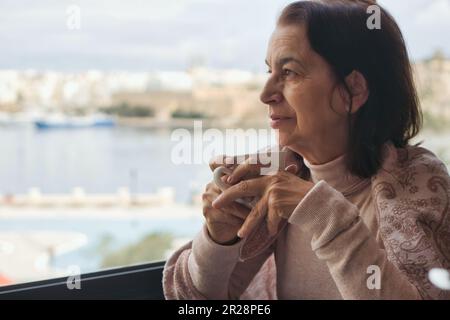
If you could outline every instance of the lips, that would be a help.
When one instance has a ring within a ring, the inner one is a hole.
[[[292,119],[292,117],[290,117],[279,115],[272,115],[269,117],[273,120],[285,120]]]
[[[270,126],[274,129],[278,129],[282,126],[291,122],[295,118],[291,117],[288,117],[288,116],[272,114],[270,117],[271,121],[270,122]]]

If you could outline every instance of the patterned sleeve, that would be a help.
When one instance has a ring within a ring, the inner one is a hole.
[[[380,233],[383,239],[388,257],[407,277],[415,286],[424,299],[450,299],[450,292],[441,290],[430,283],[427,273],[434,267],[450,269],[450,178],[444,164],[431,152],[421,147],[412,147],[404,149],[399,149],[394,156],[390,158],[382,172],[373,179],[373,193],[376,200],[380,224]]]

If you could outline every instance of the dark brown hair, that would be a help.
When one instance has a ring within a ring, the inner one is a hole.
[[[397,24],[393,18],[386,10],[379,6],[381,12],[380,29],[368,29],[367,21],[371,14],[366,9],[377,2],[366,0],[324,0],[322,1],[298,1],[287,6],[282,12],[278,20],[278,25],[294,25],[305,26],[311,47],[330,64],[341,84],[346,88],[344,78],[354,70],[361,72],[368,83],[369,95],[367,102],[353,115],[355,121],[350,125],[351,116],[349,112],[349,133],[348,168],[350,172],[364,178],[373,176],[380,168],[383,160],[382,147],[387,141],[391,141],[396,147],[405,147],[420,130],[422,123],[422,116],[413,79],[410,62],[403,37]]]

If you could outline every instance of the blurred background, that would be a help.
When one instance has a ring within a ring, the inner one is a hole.
[[[71,267],[76,266],[84,273],[109,268],[165,259],[173,250],[191,239],[199,230],[203,220],[199,197],[211,175],[207,163],[175,164],[171,156],[176,141],[170,138],[174,130],[181,127],[193,133],[194,121],[202,121],[203,128],[251,128],[268,129],[266,107],[259,102],[258,96],[266,78],[265,55],[267,43],[280,10],[291,1],[271,0],[200,0],[58,1],[54,0],[28,1],[0,0],[0,285],[44,279],[67,275]],[[450,20],[450,0],[379,0],[397,20],[405,36],[413,65],[425,119],[425,127],[418,139],[450,165],[450,50]],[[223,149],[225,153],[248,151]]]

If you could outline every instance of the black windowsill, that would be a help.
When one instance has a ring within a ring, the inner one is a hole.
[[[67,286],[67,277],[19,284],[0,287],[0,300],[11,299],[77,299],[164,299],[162,288],[162,272],[164,265],[164,261],[157,262],[125,267],[110,269],[81,275],[81,289],[75,289],[69,290]]]

